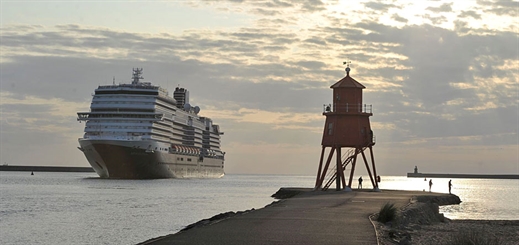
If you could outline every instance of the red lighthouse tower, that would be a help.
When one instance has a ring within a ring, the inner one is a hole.
[[[315,188],[325,190],[335,181],[337,190],[351,190],[352,184],[352,180],[357,162],[357,158],[360,153],[364,162],[373,187],[378,191],[378,184],[372,146],[376,143],[370,125],[369,117],[372,116],[372,106],[368,105],[362,104],[362,91],[365,87],[350,76],[349,61],[346,70],[346,76],[331,86],[333,90],[333,104],[325,105],[323,114],[326,118],[322,140],[322,148],[316,181]],[[369,149],[373,174],[372,173],[365,153],[365,149]],[[325,164],[323,169],[323,161],[327,147],[331,147]],[[345,171],[350,170],[348,184],[346,185]],[[330,164],[334,154],[336,152],[336,159],[335,164]],[[343,148],[347,148],[343,154],[342,150]]]

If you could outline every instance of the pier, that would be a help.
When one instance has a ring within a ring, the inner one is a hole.
[[[410,178],[457,178],[478,179],[519,179],[519,175],[515,175],[497,174],[494,175],[490,174],[454,174],[434,173],[407,173],[407,177]]]
[[[407,173],[407,177],[410,178],[428,178],[426,177],[433,178],[457,178],[478,179],[519,179],[519,175],[515,174],[461,174],[453,173],[455,174],[437,173],[422,173],[418,172],[418,168],[416,165],[413,173]]]
[[[15,166],[7,165],[1,165],[0,167],[0,171],[23,171],[44,172],[96,172],[90,167],[77,167],[55,166],[27,166],[13,165]]]
[[[312,189],[298,188],[283,188],[273,196],[280,198],[286,198],[257,210],[251,210],[240,213],[222,214],[206,220],[201,221],[178,233],[148,240],[139,244],[144,245],[190,244],[289,244],[378,244],[379,240],[372,214],[377,213],[384,204],[388,202],[394,203],[396,207],[400,208],[408,205],[412,202],[433,202],[438,205],[460,204],[460,198],[454,195],[435,193],[426,193],[418,191],[407,191],[385,190],[374,192],[370,190],[336,191],[312,191]],[[420,217],[424,216],[423,211],[419,211]]]

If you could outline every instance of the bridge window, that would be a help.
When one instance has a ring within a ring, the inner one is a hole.
[[[333,123],[329,123],[328,128],[328,135],[332,135],[333,131]]]

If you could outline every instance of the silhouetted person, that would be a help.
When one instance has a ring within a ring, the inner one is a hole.
[[[360,178],[358,180],[359,183],[358,188],[362,189],[362,184],[363,180],[361,175]]]
[[[31,171],[31,175],[34,175],[33,171]]]
[[[449,180],[448,185],[449,190],[449,194],[451,194],[452,183],[450,182],[453,180]]]
[[[429,181],[429,192],[431,192],[432,184],[433,186],[432,180],[431,178]]]

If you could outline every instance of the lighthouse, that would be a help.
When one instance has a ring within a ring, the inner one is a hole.
[[[375,140],[369,119],[372,115],[372,106],[363,104],[362,95],[362,91],[365,87],[350,76],[350,71],[349,62],[343,62],[347,64],[346,71],[346,76],[334,84],[330,87],[333,91],[333,104],[323,105],[323,114],[326,118],[322,139],[322,147],[315,187],[316,190],[326,190],[335,182],[337,190],[351,191],[354,172],[357,164],[363,161],[374,189],[378,191],[378,184],[373,151]],[[366,153],[369,149],[369,161]],[[323,161],[327,155],[325,164],[323,166]],[[349,171],[348,179],[345,178]],[[335,161],[332,160],[335,154]]]

